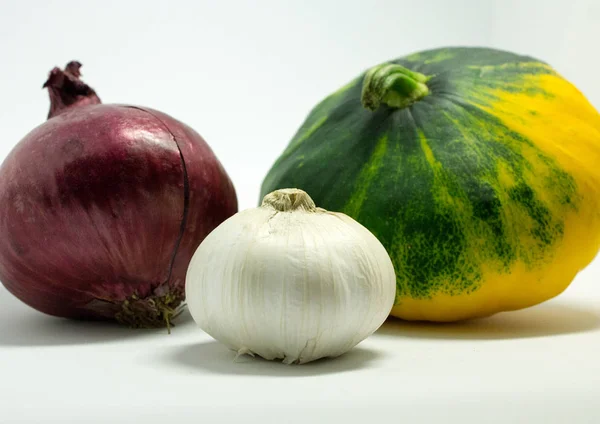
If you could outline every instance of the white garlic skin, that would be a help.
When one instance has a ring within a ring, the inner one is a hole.
[[[391,311],[396,294],[396,280],[393,265],[385,249],[372,233],[348,216],[319,209],[308,211],[303,208],[287,211],[279,211],[263,203],[261,207],[242,211],[231,217],[209,234],[196,251],[189,266],[186,281],[186,301],[193,318],[202,330],[238,353],[256,354],[268,360],[281,359],[285,363],[304,363],[325,357],[336,357],[348,351],[380,327]]]

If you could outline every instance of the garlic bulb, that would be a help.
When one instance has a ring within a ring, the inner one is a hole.
[[[267,359],[282,359],[284,363],[304,363],[324,357],[334,357],[343,354],[370,335],[385,321],[394,303],[396,282],[393,265],[384,247],[367,229],[346,215],[317,208],[307,193],[297,189],[283,189],[271,193],[264,197],[261,207],[242,211],[225,221],[206,237],[193,256],[186,276],[186,299],[191,314],[201,329],[239,354],[255,354]]]

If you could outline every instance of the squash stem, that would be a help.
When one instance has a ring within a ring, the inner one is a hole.
[[[363,81],[361,101],[364,107],[372,111],[377,110],[380,106],[383,103],[392,108],[403,108],[408,106],[421,99],[429,94],[429,89],[426,83],[431,77],[412,71],[398,64],[383,63],[370,69],[366,73]]]

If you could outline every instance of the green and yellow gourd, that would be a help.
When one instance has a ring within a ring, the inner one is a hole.
[[[315,107],[263,181],[261,197],[276,189],[290,187],[304,189],[322,208],[344,212],[371,230],[385,246],[394,264],[397,277],[397,299],[391,315],[410,320],[450,321],[484,316],[534,305],[560,294],[597,253],[600,246],[600,116],[580,92],[548,65],[532,58],[497,50],[480,48],[446,48],[421,52],[372,68],[330,96]]]

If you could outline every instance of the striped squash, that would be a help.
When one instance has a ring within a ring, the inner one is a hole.
[[[596,255],[600,246],[600,116],[583,95],[546,63],[508,52],[482,48],[443,48],[414,54],[374,67],[322,101],[312,111],[265,178],[260,197],[278,188],[294,187],[306,190],[320,207],[346,213],[371,230],[385,246],[395,266],[397,278],[397,299],[391,315],[410,320],[453,321],[527,307],[557,296]]]

